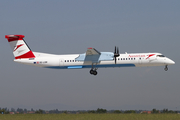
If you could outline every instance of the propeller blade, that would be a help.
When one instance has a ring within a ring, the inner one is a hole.
[[[114,56],[115,64],[116,64],[117,59],[116,59],[119,55],[120,57],[119,52],[119,48],[115,46]]]
[[[119,56],[119,48],[117,46],[117,53]]]
[[[116,54],[116,45],[115,48],[114,54]]]

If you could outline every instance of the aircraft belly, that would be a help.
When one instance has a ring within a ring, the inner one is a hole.
[[[63,69],[77,69],[88,68],[92,68],[92,65],[70,65],[68,66],[47,66],[46,68]],[[99,65],[94,65],[94,67],[99,68],[116,67],[135,67],[135,64],[107,64],[101,65],[97,64]]]

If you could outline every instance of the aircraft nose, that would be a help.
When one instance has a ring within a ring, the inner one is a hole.
[[[176,63],[172,60],[171,59],[172,64],[174,64]]]
[[[167,64],[172,65],[176,63],[172,60],[170,59],[169,59],[168,58]]]

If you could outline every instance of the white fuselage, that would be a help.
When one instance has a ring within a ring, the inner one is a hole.
[[[176,63],[163,55],[159,53],[140,53],[126,54],[128,53],[123,54],[119,54],[119,48],[115,46],[114,54],[113,52],[100,52],[94,48],[91,48],[91,47],[87,49],[86,53],[80,54],[58,55],[50,54],[45,53],[33,52],[26,43],[23,38],[26,36],[22,35],[5,35],[5,37],[8,41],[10,45],[15,58],[14,62],[17,62],[41,67],[59,69],[76,69],[87,68],[91,68],[90,73],[90,74],[95,75],[97,75],[97,70],[98,68],[119,67],[129,67],[150,66],[165,66],[165,70],[167,71],[168,69],[168,65],[174,64]]]
[[[21,59],[16,59],[13,61],[26,64],[31,65],[48,68],[61,69],[69,69],[88,68],[92,68],[92,66],[96,68],[118,67],[132,67],[151,66],[165,66],[173,64],[175,62],[159,53],[139,53],[127,54],[129,53],[124,54],[120,54],[120,56],[115,59],[117,60],[116,64],[115,64],[114,60],[104,61],[99,61],[98,63],[94,63],[91,61],[78,61],[75,59],[81,55],[79,54],[60,55],[49,54],[43,53],[33,52],[36,57],[35,58]]]

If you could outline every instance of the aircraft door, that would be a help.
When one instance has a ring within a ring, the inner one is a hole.
[[[64,66],[64,59],[60,58],[60,64],[58,65],[63,66]]]
[[[138,61],[139,65],[143,65],[142,66],[146,64],[147,63],[149,62],[144,58],[146,57],[140,57]]]
[[[142,62],[142,58],[139,58],[138,62],[141,66]]]

